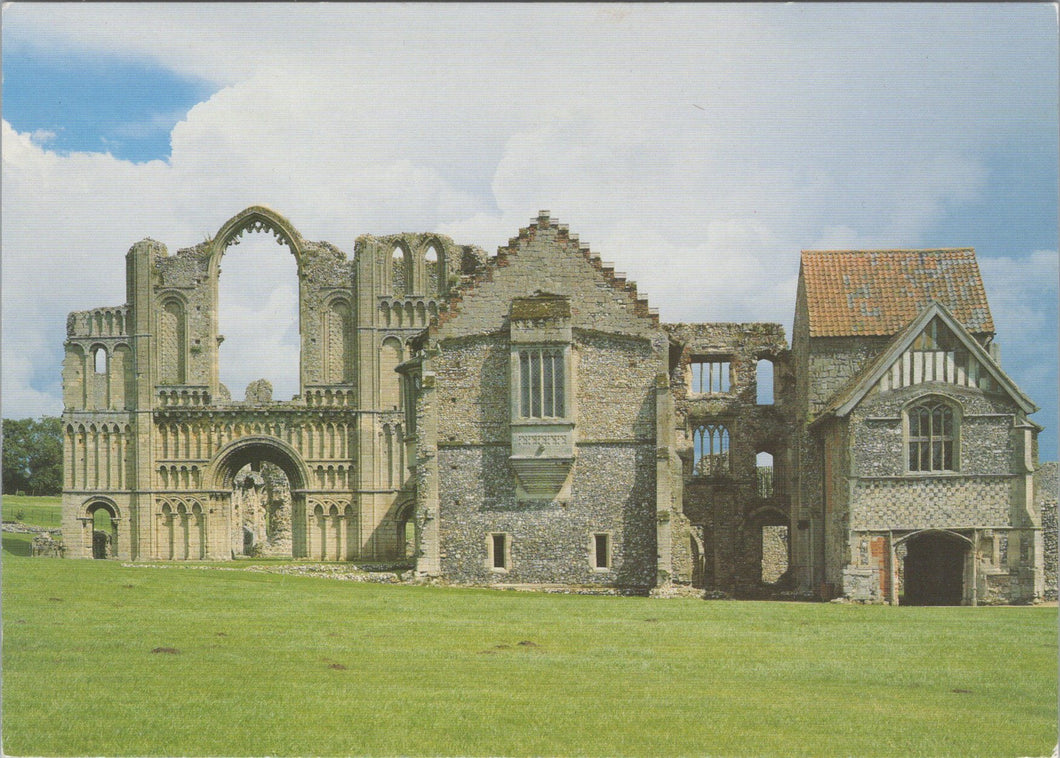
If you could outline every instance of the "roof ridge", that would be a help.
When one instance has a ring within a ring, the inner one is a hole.
[[[975,252],[975,247],[934,247],[930,248],[890,248],[868,249],[829,249],[821,250],[803,249],[801,254],[897,254],[920,253],[953,252]]]

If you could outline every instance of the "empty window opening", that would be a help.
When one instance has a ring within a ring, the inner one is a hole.
[[[392,291],[395,296],[401,296],[409,294],[409,286],[408,263],[406,254],[403,248],[396,246],[392,252],[391,264],[392,268],[391,275]]]
[[[508,564],[507,552],[508,546],[508,535],[504,534],[491,534],[491,541],[492,553],[491,560],[492,568],[497,569],[508,569]]]
[[[426,292],[431,295],[435,294],[440,292],[439,283],[440,278],[439,257],[435,247],[431,246],[427,250],[424,256],[426,287]]]
[[[552,349],[532,349],[519,351],[519,378],[520,395],[519,412],[522,418],[561,418],[565,416],[565,375],[563,351]]]
[[[603,533],[594,534],[594,567],[597,569],[607,569],[611,566],[610,543],[610,535]]]
[[[929,401],[912,407],[908,411],[908,463],[910,472],[952,471],[956,470],[954,465],[955,429],[953,410],[946,403]]]
[[[696,428],[693,433],[694,475],[704,476],[729,472],[729,433],[726,427],[720,424],[707,424]]]
[[[218,286],[218,331],[225,339],[218,352],[220,381],[228,387],[234,399],[242,398],[242,390],[255,380],[265,378],[272,384],[274,398],[286,401],[300,392],[299,379],[300,360],[299,283],[296,260],[287,245],[279,245],[271,234],[245,232],[240,244],[229,246],[221,262]]]
[[[774,379],[774,366],[771,360],[763,359],[758,361],[756,369],[757,394],[756,399],[757,405],[770,405],[775,402]]]
[[[708,394],[729,392],[731,387],[731,365],[730,361],[714,360],[698,360],[691,363],[692,374],[691,391],[695,393]]]
[[[775,491],[774,486],[774,475],[773,456],[767,452],[759,452],[756,457],[756,484],[758,497],[765,498],[773,497]]]
[[[766,584],[776,584],[788,570],[789,543],[788,526],[784,525],[768,525],[761,528],[761,549],[762,553],[761,568],[761,581]]]
[[[95,349],[94,354],[94,371],[98,374],[103,374],[107,372],[107,354],[105,349],[101,347]]]

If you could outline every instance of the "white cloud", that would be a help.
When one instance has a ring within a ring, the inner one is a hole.
[[[3,124],[3,368],[5,416],[56,411],[65,313],[124,301],[124,251],[148,235],[175,249],[199,242],[245,206],[265,203],[287,216],[308,239],[327,239],[351,254],[357,235],[433,229],[492,251],[544,208],[639,284],[667,320],[774,320],[790,325],[800,248],[915,245],[941,216],[989,191],[985,160],[990,145],[1030,131],[1056,139],[1055,18],[1038,6],[930,8],[895,6],[474,6],[18,4],[4,7],[4,36],[47,46],[71,45],[153,59],[170,68],[217,82],[221,89],[171,126],[171,159],[135,165],[104,154],[58,155],[47,150],[47,136],[20,134]],[[292,341],[276,327],[256,351],[290,362]],[[1021,305],[991,291],[998,322]],[[168,128],[172,115],[127,129]],[[276,289],[272,308],[290,304],[290,290]],[[225,326],[227,348],[239,342],[236,329]],[[1006,274],[983,261],[987,281]],[[250,375],[230,384],[239,398]],[[261,308],[243,311],[245,320],[260,320]]]

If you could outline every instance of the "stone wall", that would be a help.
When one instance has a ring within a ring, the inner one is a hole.
[[[439,447],[438,461],[440,471],[439,506],[442,575],[452,581],[476,584],[511,584],[534,583],[613,586],[646,590],[656,583],[654,445],[602,444],[579,446],[571,474],[571,501],[516,501],[514,475],[508,461],[509,448],[497,446]],[[489,537],[496,532],[510,535],[511,564],[505,571],[493,570],[487,562]],[[593,567],[593,534],[608,533],[611,543],[611,569],[602,571]]]
[[[675,563],[675,582],[693,582],[706,589],[755,597],[775,590],[763,581],[763,527],[791,524],[790,500],[792,485],[791,439],[794,427],[794,370],[781,325],[764,323],[664,324],[670,339],[670,384],[674,402],[677,452],[683,465],[677,490],[682,493],[682,510],[688,521],[671,531],[676,556],[702,551],[695,561]],[[709,472],[695,469],[694,437],[698,427],[723,424],[729,435],[728,470]],[[727,391],[704,393],[692,385],[692,364],[705,360],[729,362],[731,383]],[[772,454],[772,493],[760,493],[756,457],[759,452]],[[773,393],[759,405],[758,361],[769,360],[773,366]]]
[[[1043,542],[1044,585],[1043,600],[1057,601],[1057,555],[1058,529],[1057,512],[1058,490],[1058,462],[1047,462],[1042,464],[1035,474],[1035,507],[1041,519]]]

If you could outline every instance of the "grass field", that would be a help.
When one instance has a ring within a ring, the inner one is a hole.
[[[6,755],[427,755],[1048,756],[1056,740],[1057,615],[1056,608],[906,608],[572,596],[367,584],[231,570],[125,567],[116,562],[23,558],[6,550],[3,559],[3,748]]]
[[[61,525],[61,498],[57,496],[53,497],[42,497],[11,495],[4,494],[2,498],[2,521],[15,521],[17,514],[22,513],[22,523],[41,526],[58,529]]]

